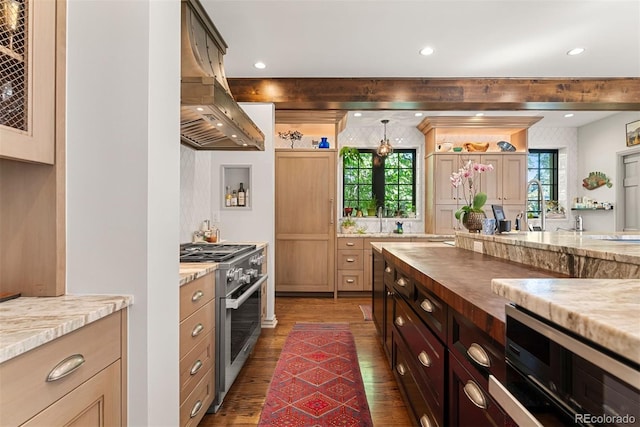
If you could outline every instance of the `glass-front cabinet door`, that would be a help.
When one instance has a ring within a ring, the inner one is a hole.
[[[56,24],[57,8],[60,2],[56,0],[0,0],[0,158],[4,158],[43,163],[54,164],[55,133],[56,54]]]

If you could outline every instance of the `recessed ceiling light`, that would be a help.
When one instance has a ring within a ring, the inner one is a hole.
[[[419,52],[420,54],[424,56],[428,56],[434,53],[434,49],[430,47],[423,47]]]
[[[478,117],[484,116],[484,113],[476,113],[475,116]]]
[[[564,115],[565,118],[569,118],[574,116],[574,114],[572,113],[568,113]]]
[[[200,107],[197,107],[196,110],[201,112],[204,111],[204,108]]]
[[[237,135],[236,134],[232,134],[231,137],[233,138],[237,138]]]
[[[219,122],[216,124],[218,127],[222,127],[223,125],[223,123]]]
[[[267,65],[262,62],[256,62],[254,65],[255,68],[260,69],[265,69]]]
[[[567,53],[567,55],[572,56],[578,55],[584,52],[586,50],[583,48],[579,47],[571,49]]]
[[[424,114],[420,112],[416,112],[414,115],[416,116],[414,117],[422,117],[423,115]]]
[[[363,114],[359,112],[355,112],[357,113],[354,113],[354,117],[361,117],[362,115]]]

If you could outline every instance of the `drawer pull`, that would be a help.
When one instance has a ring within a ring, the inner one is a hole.
[[[476,343],[472,343],[467,351],[467,355],[476,363],[482,367],[489,368],[491,365],[490,359],[487,353],[480,345]]]
[[[423,414],[420,418],[420,426],[423,427],[433,427],[434,425],[431,421],[429,417],[425,414]]]
[[[351,263],[355,262],[355,259],[351,258],[347,258],[346,261],[347,262]]]
[[[463,389],[467,397],[473,404],[479,408],[483,409],[487,409],[487,404],[486,399],[480,388],[476,383],[471,380],[468,380]]]
[[[395,320],[395,324],[400,327],[404,326],[405,322],[403,318],[400,316],[398,316]]]
[[[407,285],[407,281],[403,278],[401,278],[397,280],[396,283],[398,285],[401,287],[405,287]]]
[[[355,280],[353,279],[347,279],[346,282],[347,283],[351,284],[355,282]]]
[[[190,370],[190,375],[194,375],[201,369],[203,365],[202,361],[198,359],[193,365]]]
[[[402,363],[401,363],[396,366],[397,373],[403,376],[406,374],[406,369]]]
[[[203,291],[201,290],[197,290],[192,296],[191,300],[195,303],[196,302],[200,300],[204,295]]]
[[[198,400],[194,405],[190,413],[190,418],[194,418],[198,414],[201,409],[203,405],[201,400]]]
[[[193,329],[191,335],[192,337],[196,337],[197,336],[204,330],[204,326],[200,323],[198,323]]]
[[[56,381],[72,373],[78,369],[85,361],[84,355],[79,354],[75,354],[68,357],[57,364],[50,372],[47,377],[46,381],[51,382]]]
[[[351,246],[349,247],[355,246],[355,243],[353,242],[348,242],[347,241],[346,246]]]
[[[392,271],[392,269],[388,266],[387,266],[384,271],[386,272],[384,273],[391,273]]]
[[[418,359],[421,364],[426,367],[430,367],[432,363],[430,358],[426,352],[425,351],[421,351],[418,356]]]
[[[425,298],[422,302],[421,301],[420,307],[426,312],[432,313],[434,308],[433,304],[430,300]]]

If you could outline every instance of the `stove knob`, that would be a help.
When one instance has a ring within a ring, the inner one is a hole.
[[[237,275],[237,269],[235,268],[230,268],[227,272],[226,276],[227,282],[231,282],[235,280],[237,278],[236,273]]]
[[[240,284],[247,284],[251,282],[251,278],[250,274],[245,274],[241,276],[240,276],[239,280]]]

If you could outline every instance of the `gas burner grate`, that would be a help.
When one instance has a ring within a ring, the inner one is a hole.
[[[180,262],[224,262],[230,260],[255,249],[256,245],[236,244],[226,244],[222,243],[218,244],[196,243],[191,244],[184,244],[180,246]]]

